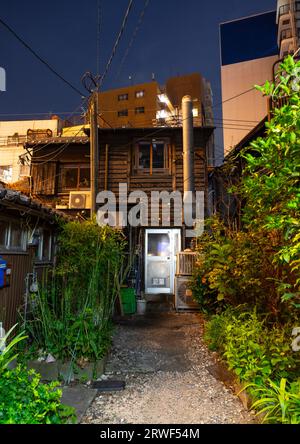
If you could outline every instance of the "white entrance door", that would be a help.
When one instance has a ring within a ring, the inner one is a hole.
[[[147,229],[145,235],[145,292],[151,294],[158,294],[163,293],[170,294],[174,294],[174,281],[176,266],[176,255],[181,249],[180,229]]]

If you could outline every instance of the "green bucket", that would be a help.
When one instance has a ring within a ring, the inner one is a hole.
[[[123,310],[124,314],[134,314],[136,311],[136,303],[135,290],[132,288],[121,288],[121,298]]]

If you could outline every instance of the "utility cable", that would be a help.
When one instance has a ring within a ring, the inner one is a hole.
[[[84,94],[67,80],[60,74],[44,59],[28,44],[7,24],[4,20],[0,18],[0,23],[27,49],[43,64],[55,75],[62,81],[67,85],[74,91],[82,97],[84,97]]]
[[[122,36],[124,32],[127,22],[130,11],[132,7],[133,1],[134,0],[129,0],[129,3],[123,19],[122,25],[116,40],[110,57],[108,61],[105,69],[104,72],[101,77],[99,83],[99,88],[101,87],[110,68],[112,62],[115,55]]]
[[[142,11],[141,12],[137,25],[134,31],[128,46],[121,61],[118,72],[117,71],[116,79],[118,79],[128,55],[133,44],[140,28],[142,24],[146,10],[149,4],[150,0],[145,0],[144,6]]]

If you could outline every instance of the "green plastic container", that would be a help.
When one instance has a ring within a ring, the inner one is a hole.
[[[136,311],[136,303],[135,290],[132,288],[121,288],[121,298],[123,310],[124,314],[134,314]]]

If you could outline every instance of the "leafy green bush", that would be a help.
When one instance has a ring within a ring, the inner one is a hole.
[[[62,393],[57,387],[59,383],[55,382],[48,385],[40,383],[40,376],[32,370],[28,371],[20,366],[18,366],[13,370],[6,370],[0,373],[0,424],[63,424],[69,422],[75,422],[75,412],[73,408],[63,405],[60,400]]]
[[[297,353],[293,352],[291,346],[291,323],[284,326],[269,328],[266,324],[266,319],[261,319],[255,311],[240,312],[240,308],[230,308],[221,314],[213,316],[206,326],[205,333],[205,337],[211,349],[219,351],[225,358],[229,366],[237,375],[241,381],[247,382],[260,383],[268,378],[272,378],[279,379],[283,377],[296,378],[300,376],[300,358]]]
[[[254,384],[250,384],[244,388],[250,388],[254,396],[258,399],[253,403],[252,408],[258,410],[257,415],[263,415],[263,422],[287,424],[300,424],[300,380],[290,384],[285,378],[282,378],[279,384],[269,379],[263,385]]]
[[[274,109],[271,121],[266,123],[266,134],[254,141],[238,155],[238,159],[234,159],[226,165],[225,179],[228,183],[228,201],[233,200],[236,208],[241,210],[237,215],[239,230],[231,219],[229,210],[229,221],[222,214],[222,220],[215,219],[211,221],[207,231],[198,241],[198,249],[201,259],[198,264],[198,274],[201,282],[205,281],[210,291],[204,296],[209,300],[225,302],[233,305],[247,303],[257,307],[258,311],[270,313],[274,320],[282,322],[290,316],[291,310],[295,313],[300,307],[300,199],[299,187],[300,167],[300,99],[299,88],[295,89],[295,80],[299,78],[300,61],[295,62],[290,55],[280,66],[274,84],[267,83],[259,89],[267,96],[272,96],[273,101],[284,105]],[[238,164],[245,164],[241,178],[231,173]],[[224,206],[228,203],[225,199]]]
[[[18,359],[18,353],[16,353],[16,347],[27,337],[20,333],[8,342],[9,338],[16,326],[15,326],[5,335],[5,347],[1,343],[0,362],[0,424],[61,424],[69,422],[75,422],[76,418],[74,409],[70,407],[63,405],[60,400],[62,394],[61,390],[57,390],[58,382],[54,382],[49,385],[40,383],[40,376],[33,370],[29,371],[20,365],[13,369],[8,368],[12,361]]]

